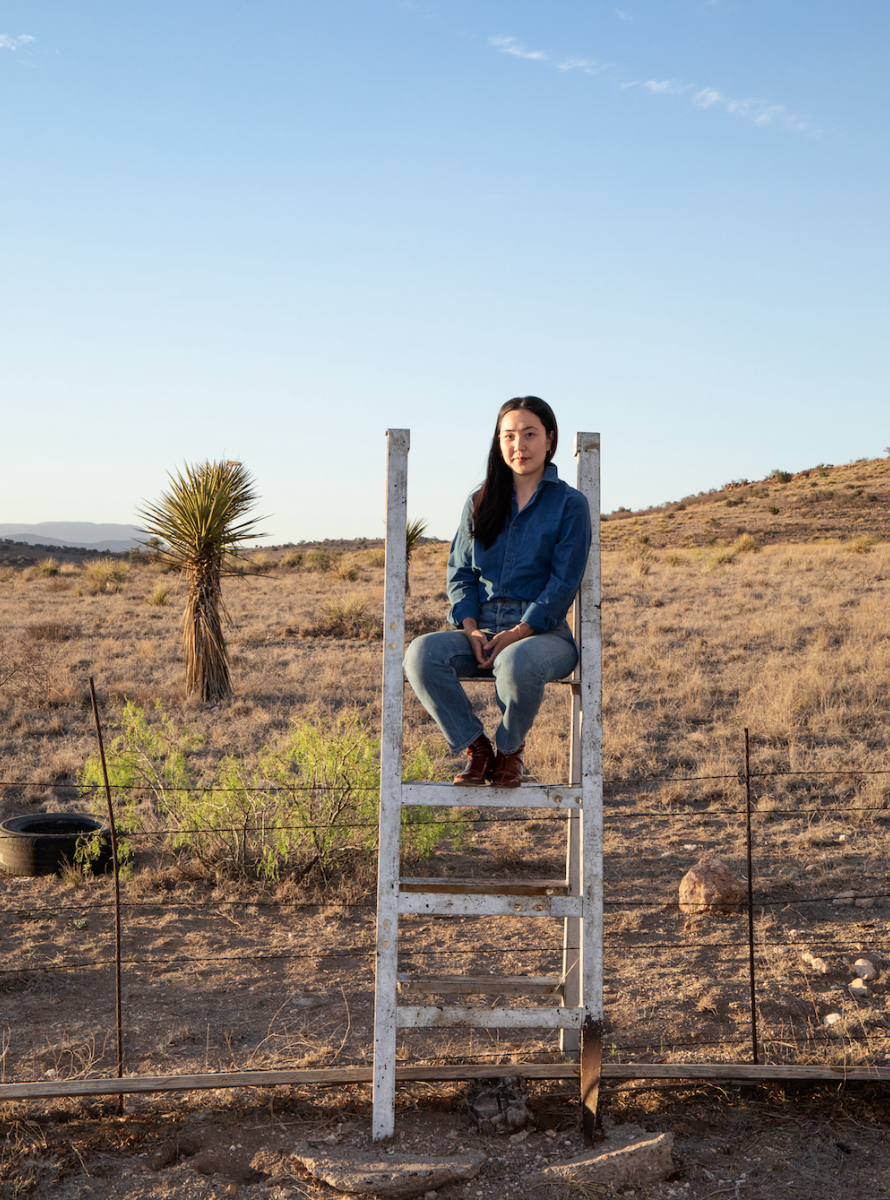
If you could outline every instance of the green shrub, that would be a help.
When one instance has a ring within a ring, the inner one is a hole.
[[[152,722],[140,707],[128,701],[113,724],[118,731],[105,752],[111,786],[121,791],[116,818],[121,833],[131,835],[147,821],[153,822],[175,854],[197,863],[211,876],[259,877],[273,882],[286,873],[301,879],[313,872],[348,871],[376,848],[379,781],[379,740],[354,713],[342,714],[333,726],[304,721],[295,723],[281,743],[263,749],[253,763],[230,756],[195,779],[189,759],[203,739],[178,726],[158,703]],[[403,852],[412,857],[427,857],[442,838],[462,838],[466,820],[429,807],[403,811]],[[443,773],[424,746],[403,763],[407,779],[430,778]],[[82,778],[84,789],[102,786],[98,755],[88,759]],[[100,790],[95,800],[97,814],[105,809]]]
[[[322,573],[325,573],[331,569],[336,561],[336,556],[332,556],[328,550],[324,547],[320,546],[311,551],[308,556],[307,563],[308,568]]]

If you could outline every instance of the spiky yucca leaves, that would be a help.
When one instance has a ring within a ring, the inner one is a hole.
[[[207,704],[227,698],[232,692],[227,650],[222,623],[224,612],[221,588],[226,556],[237,555],[245,541],[262,535],[252,532],[258,518],[242,519],[256,502],[252,478],[240,462],[205,462],[192,466],[185,464],[183,473],[168,474],[172,484],[155,505],[147,505],[138,511],[145,533],[161,539],[164,545],[159,558],[187,575],[188,592],[183,621],[183,647],[186,663],[186,688],[188,696],[197,695]]]
[[[410,594],[410,563],[413,552],[419,540],[423,535],[427,527],[427,522],[420,518],[408,523],[406,530],[406,594]]]

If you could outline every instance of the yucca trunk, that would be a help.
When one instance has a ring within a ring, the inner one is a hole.
[[[183,621],[183,648],[186,664],[186,691],[188,695],[199,696],[204,703],[214,703],[228,697],[232,691],[227,648],[222,626],[221,556],[211,549],[204,553],[188,570],[188,592]]]

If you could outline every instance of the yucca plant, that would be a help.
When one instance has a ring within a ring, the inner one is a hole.
[[[185,574],[189,586],[183,620],[183,647],[186,663],[186,692],[210,704],[229,697],[232,691],[227,650],[223,629],[224,608],[220,581],[224,575],[235,573],[231,566],[232,555],[237,557],[245,542],[262,535],[252,531],[259,518],[242,519],[256,502],[253,480],[242,464],[236,461],[204,462],[170,474],[171,487],[155,505],[146,505],[137,511],[146,534],[162,540],[163,548],[158,553],[162,561]]]
[[[427,522],[420,518],[408,523],[406,530],[406,594],[410,594],[410,563],[413,552],[424,533],[427,527]]]

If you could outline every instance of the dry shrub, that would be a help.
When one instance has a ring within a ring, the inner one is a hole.
[[[334,573],[339,580],[346,582],[354,582],[359,579],[361,573],[358,567],[354,562],[347,560],[343,560],[336,563],[334,567]]]
[[[123,563],[109,557],[105,557],[97,559],[87,560],[84,566],[84,573],[89,586],[90,593],[94,595],[105,593],[116,593],[121,590],[128,577],[127,567]]]
[[[354,599],[329,601],[324,607],[320,618],[301,629],[301,636],[305,638],[347,638],[368,640],[382,638],[382,623],[378,615],[370,613],[362,602]]]
[[[731,549],[733,555],[739,555],[749,553],[759,553],[760,547],[753,536],[749,533],[744,533],[736,540]]]
[[[26,637],[32,641],[40,641],[57,642],[66,641],[73,636],[75,631],[68,625],[58,622],[49,621],[36,623],[27,626],[25,631]]]
[[[277,566],[277,560],[263,550],[253,552],[246,560],[250,569],[255,572],[265,573]]]
[[[156,607],[166,606],[169,596],[169,588],[164,584],[159,581],[146,599],[149,605]]]
[[[866,554],[870,552],[873,546],[877,544],[878,539],[867,535],[862,535],[850,541],[844,548],[851,553],[862,554]]]
[[[50,556],[37,562],[36,568],[41,574],[49,576],[56,576],[59,572],[59,561],[55,558]]]

